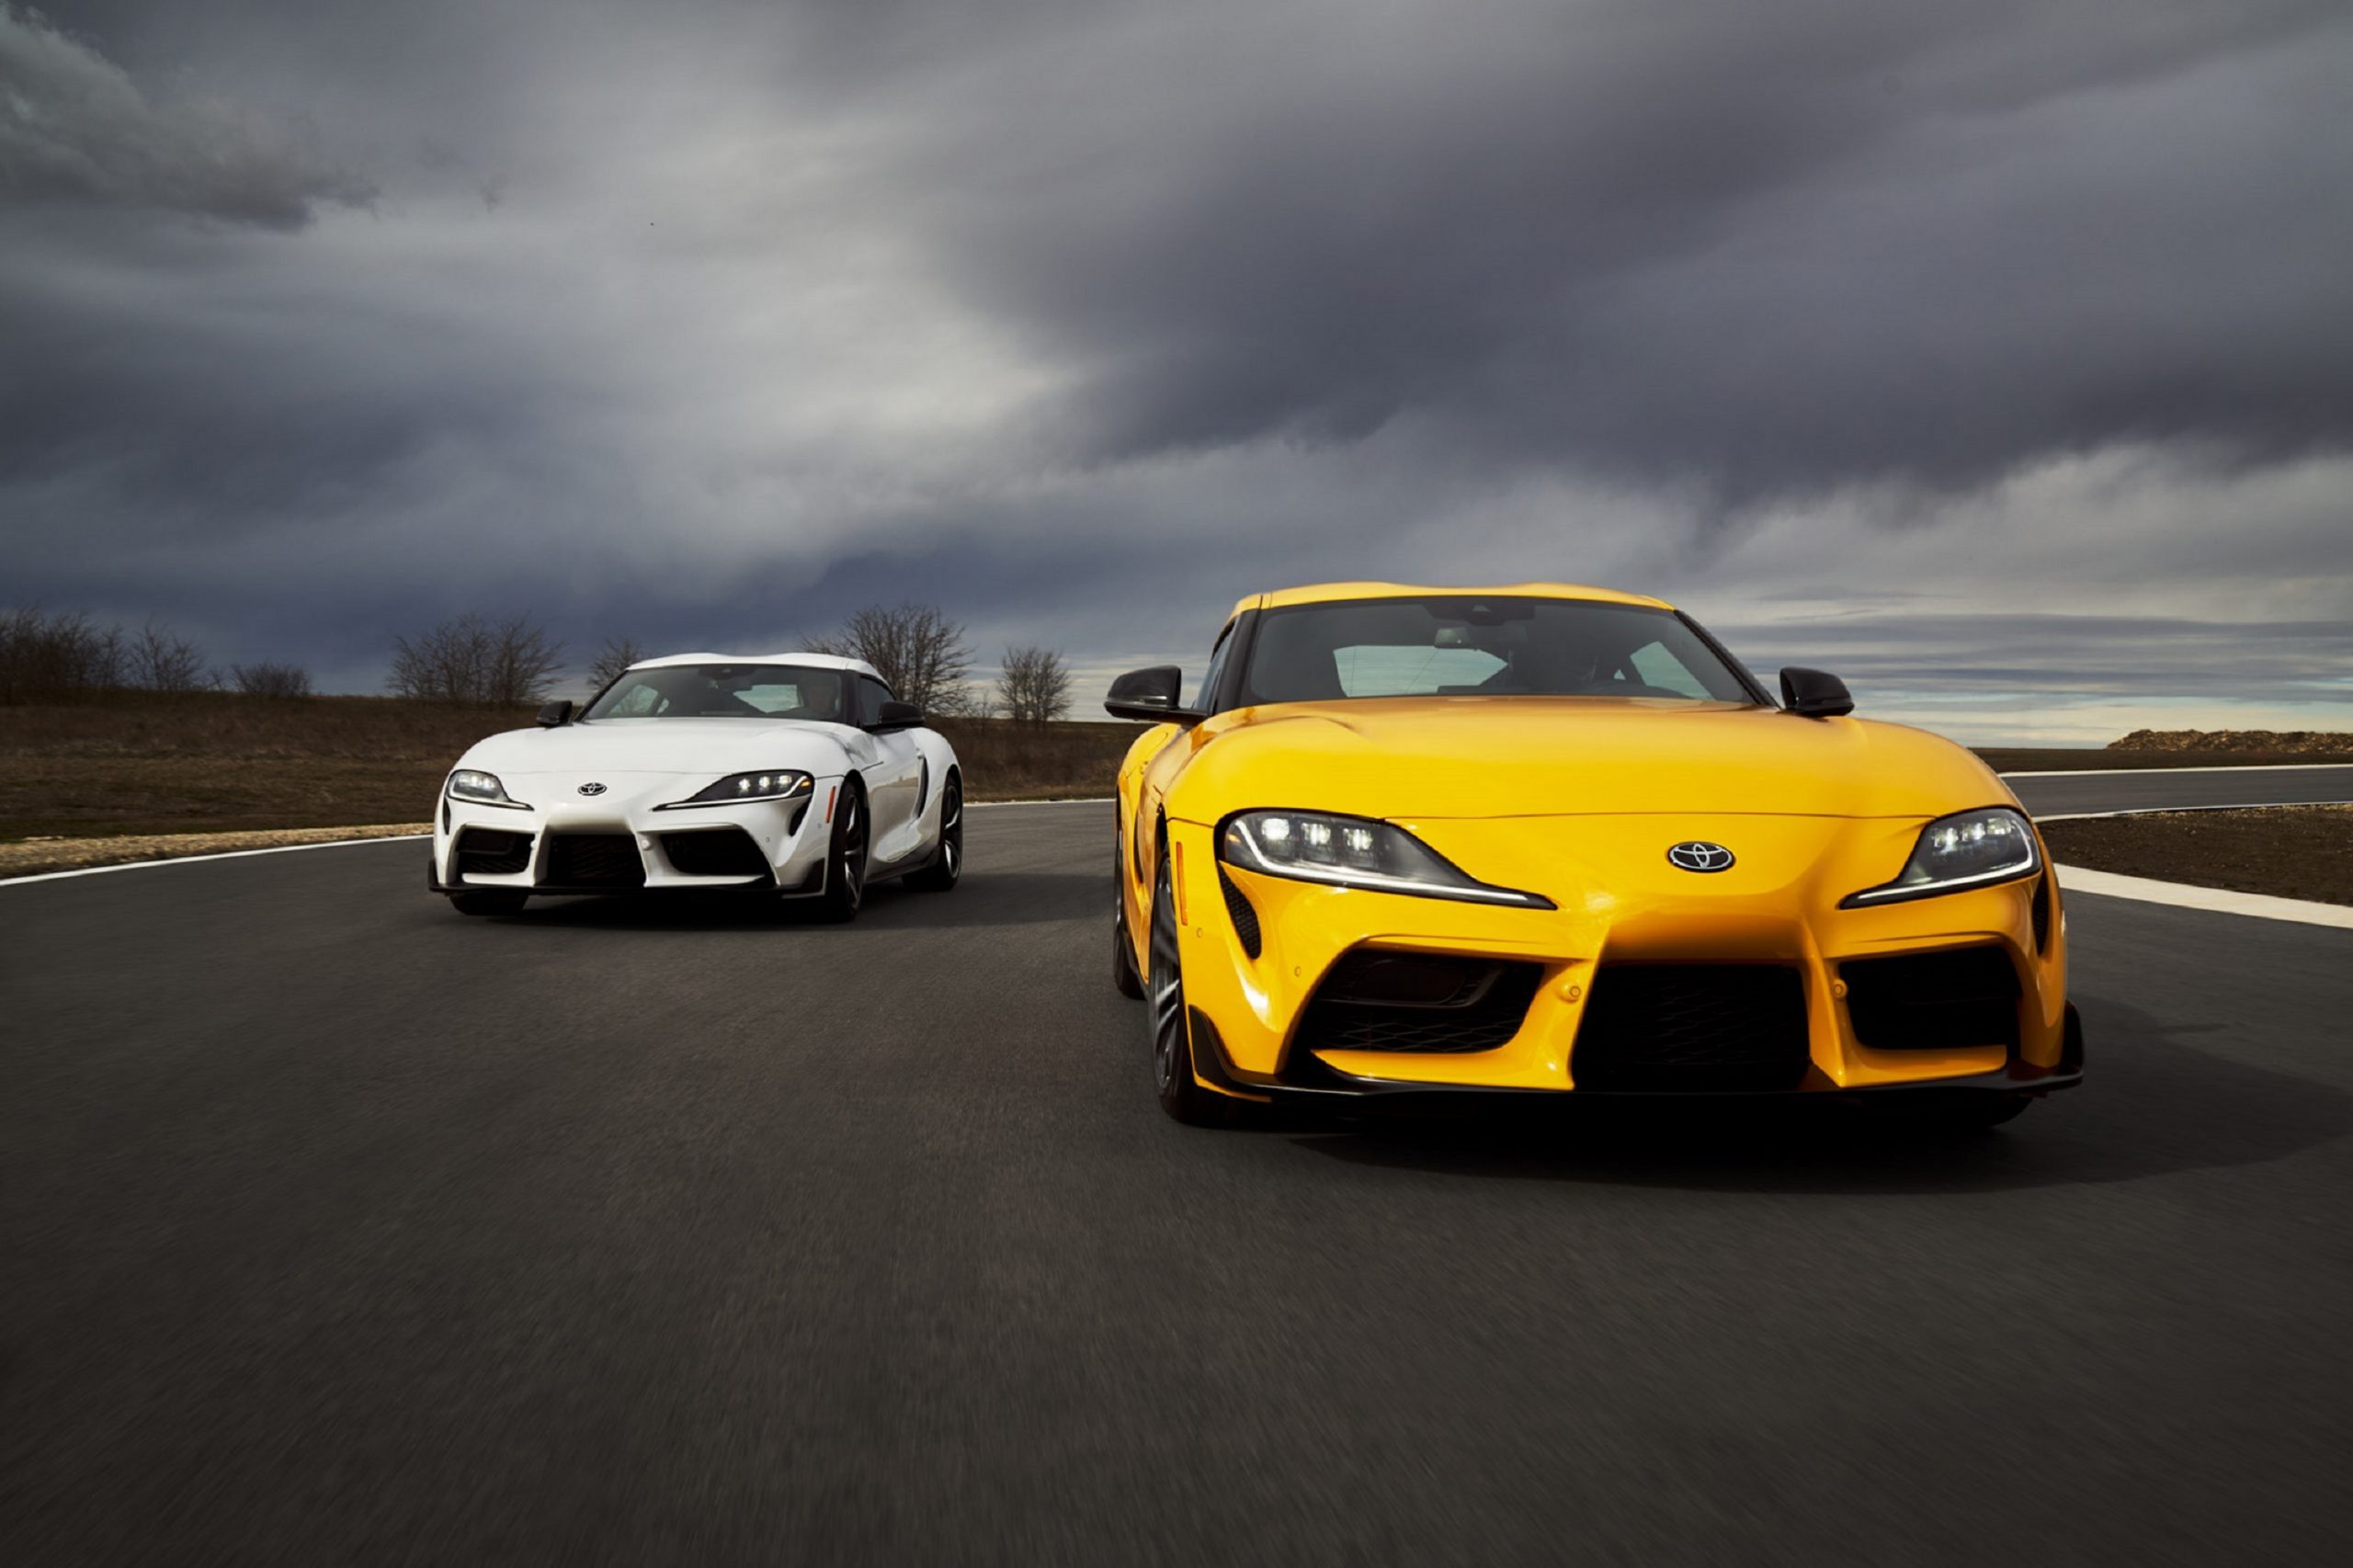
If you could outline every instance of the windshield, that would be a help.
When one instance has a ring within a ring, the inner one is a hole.
[[[1259,621],[1240,699],[1249,704],[1402,696],[1591,696],[1750,703],[1756,700],[1738,676],[1686,622],[1668,610],[1594,601],[1496,597],[1447,596],[1313,604],[1266,611]]]
[[[711,664],[641,668],[626,672],[585,710],[584,719],[733,718],[844,722],[847,672],[785,665],[732,665]]]

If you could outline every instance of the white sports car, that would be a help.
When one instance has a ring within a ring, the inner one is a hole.
[[[867,884],[892,875],[930,892],[954,888],[961,869],[962,780],[953,748],[863,662],[807,653],[746,657],[691,653],[633,664],[581,710],[561,700],[540,710],[537,728],[494,734],[468,751],[446,779],[434,837],[431,885],[464,915],[513,915],[534,894],[609,893],[665,889],[736,889],[810,902],[827,918],[854,919]]]

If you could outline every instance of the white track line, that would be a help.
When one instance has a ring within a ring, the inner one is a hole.
[[[2311,771],[2335,769],[2353,769],[2353,763],[2314,763],[2311,764],[2252,765],[2238,766],[2220,765],[2171,767],[2091,769],[2063,769],[2039,771],[2005,772],[1998,776],[2008,778],[2067,778],[2117,776],[2160,776],[2164,775],[2220,772],[2246,773],[2268,771]]]
[[[269,846],[244,850],[202,851],[154,860],[129,862],[0,879],[0,886],[26,884],[131,870],[323,848],[403,842],[431,838],[431,833],[377,835],[373,837]]]
[[[2061,865],[2055,867],[2063,892],[2120,898],[2203,911],[2341,928],[2353,929],[2353,906],[2295,900],[2157,881]]]
[[[270,846],[247,850],[203,851],[151,860],[120,863],[0,879],[0,887],[208,861],[313,849],[429,839],[431,833],[380,835],[372,837]],[[1111,797],[1075,799],[1051,799],[969,802],[972,810],[988,806],[1109,803]]]
[[[2353,804],[2353,801],[2274,801],[2230,804],[2152,806],[2109,811],[2035,815],[2036,823],[2104,819],[2143,814],[2164,814],[2205,812],[2268,810],[2290,810],[2314,806],[2337,806]]]

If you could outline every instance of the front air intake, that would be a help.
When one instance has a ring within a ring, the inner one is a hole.
[[[1307,1051],[1342,1050],[1454,1053],[1492,1050],[1506,1044],[1518,1032],[1541,977],[1541,965],[1359,948],[1338,960],[1316,989],[1299,1027],[1297,1044]]]
[[[468,875],[515,875],[529,869],[532,837],[528,834],[468,826],[460,832],[455,846],[456,869],[460,881]]]
[[[1846,960],[1837,969],[1848,988],[1847,1009],[1857,1040],[1867,1048],[1886,1051],[1962,1049],[1999,1044],[2015,1051],[2018,1045],[2020,982],[2016,969],[2004,949],[1977,947],[1955,950]]]
[[[682,876],[748,879],[769,877],[770,866],[756,842],[741,828],[732,826],[719,829],[662,835],[661,843],[671,866]]]
[[[1665,964],[1603,964],[1595,975],[1574,1044],[1570,1069],[1574,1088],[1597,1091],[1728,1093],[1797,1089],[1810,1064],[1804,985],[1798,970],[1774,965]]]
[[[644,866],[631,835],[569,834],[551,835],[542,884],[557,888],[623,889],[642,887],[645,881]]]

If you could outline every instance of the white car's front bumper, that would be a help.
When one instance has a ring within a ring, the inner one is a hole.
[[[792,800],[685,807],[672,805],[711,781],[701,776],[605,773],[601,793],[584,797],[574,779],[543,776],[506,777],[506,790],[522,806],[504,807],[445,797],[436,821],[432,883],[441,892],[478,889],[557,893],[700,889],[774,890],[798,896],[823,892],[831,820],[842,779],[818,778],[811,793]]]

